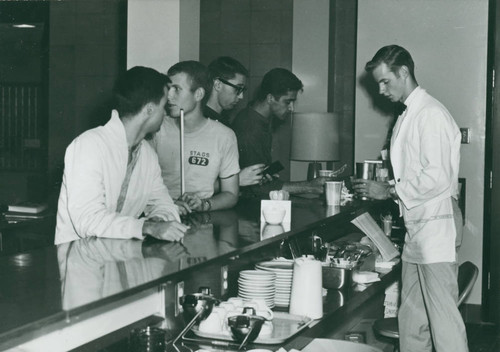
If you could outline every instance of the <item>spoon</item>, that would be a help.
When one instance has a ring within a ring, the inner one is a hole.
[[[252,326],[251,326],[248,332],[242,342],[238,348],[238,351],[242,349],[245,345],[254,327]]]

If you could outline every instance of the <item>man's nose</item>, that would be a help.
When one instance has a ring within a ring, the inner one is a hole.
[[[385,91],[385,86],[383,85],[379,85],[379,94],[383,95]]]
[[[290,102],[288,105],[288,109],[289,111],[293,111],[294,109],[294,102]]]

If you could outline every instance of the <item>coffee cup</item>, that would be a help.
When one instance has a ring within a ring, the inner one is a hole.
[[[319,176],[322,177],[332,177],[334,173],[334,171],[332,170],[319,170]]]
[[[239,297],[231,297],[226,301],[233,304],[235,308],[238,308],[243,307],[244,303],[243,299]]]
[[[243,309],[243,314],[250,315],[256,315],[264,317],[267,320],[271,320],[275,317],[271,309],[265,304],[264,300],[259,300],[255,299],[257,300],[253,300],[245,302],[245,306]]]
[[[236,306],[233,303],[229,302],[221,302],[219,305],[219,307],[224,308],[226,311],[227,312],[235,310]]]
[[[201,321],[199,324],[199,331],[207,333],[218,333],[222,330],[223,322],[223,318],[220,317],[219,313],[215,312],[212,312],[206,319]]]

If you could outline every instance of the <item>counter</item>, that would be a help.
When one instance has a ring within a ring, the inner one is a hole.
[[[153,317],[163,321],[162,326],[175,334],[183,327],[183,322],[176,303],[178,294],[196,292],[200,286],[209,286],[217,298],[236,296],[238,272],[243,269],[252,268],[254,263],[280,256],[291,258],[292,251],[295,255],[311,253],[311,234],[322,237],[324,241],[330,241],[358,231],[350,221],[361,213],[372,212],[376,216],[390,207],[390,202],[352,202],[336,210],[334,216],[320,199],[295,198],[292,202],[291,230],[263,240],[261,235],[265,229],[260,224],[260,201],[241,200],[235,209],[196,214],[184,220],[192,226],[182,243],[172,243],[148,239],[144,241],[89,238],[11,256],[0,257],[0,350],[22,347],[26,350],[66,350],[98,342],[96,346],[104,347],[126,336],[130,328],[139,322],[148,323]],[[396,270],[363,292],[341,293],[330,292],[324,303],[325,318],[313,327],[305,330],[294,343],[307,336],[322,336],[341,322],[341,315],[349,314],[387,286],[398,277]]]

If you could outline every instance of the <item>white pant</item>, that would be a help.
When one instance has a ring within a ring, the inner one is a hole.
[[[458,294],[458,286],[457,279],[458,263],[411,264],[403,261],[401,304],[398,315],[401,352],[431,352],[433,343],[437,352],[468,352],[468,347],[465,326],[457,306]]]

